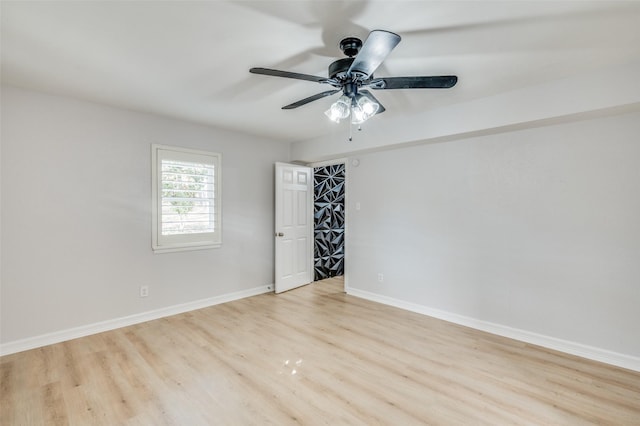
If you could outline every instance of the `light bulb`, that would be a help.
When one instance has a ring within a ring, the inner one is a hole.
[[[358,99],[358,104],[363,110],[367,117],[368,118],[376,114],[379,108],[379,104],[373,101],[368,97],[362,94]]]
[[[352,108],[352,123],[355,124],[359,124],[365,121],[368,117],[365,113],[363,109],[363,108],[356,104]]]
[[[332,107],[329,108],[329,109],[325,111],[325,115],[332,121],[339,123],[340,119],[340,118],[337,113],[336,109],[335,109]]]
[[[359,94],[353,102],[352,109],[352,124],[359,124],[367,120],[371,117],[376,114],[379,108],[379,104],[373,101],[368,97],[364,95]]]
[[[379,108],[379,105],[370,101],[366,102],[365,102],[361,105],[364,112],[366,115],[371,116],[375,114]],[[367,99],[369,98],[365,98],[363,99]]]
[[[350,113],[350,109],[351,99],[344,95],[342,95],[325,113],[329,119],[337,123],[342,119],[347,118]]]

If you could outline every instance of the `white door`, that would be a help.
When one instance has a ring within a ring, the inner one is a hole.
[[[276,163],[275,212],[275,292],[280,293],[312,282],[313,278],[312,258],[313,254],[313,213],[312,206],[313,198],[312,169],[308,167],[283,163]]]

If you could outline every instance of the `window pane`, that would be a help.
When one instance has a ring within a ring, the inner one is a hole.
[[[194,234],[214,232],[216,228],[215,217],[215,191],[214,168],[213,164],[196,163],[172,160],[162,160],[161,181],[162,188],[161,197],[161,211],[162,235]]]

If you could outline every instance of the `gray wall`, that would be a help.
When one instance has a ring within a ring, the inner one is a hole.
[[[273,283],[273,162],[288,160],[288,145],[179,121],[8,87],[2,87],[2,201],[1,338],[4,343],[266,285]],[[150,147],[152,143],[174,145],[223,153],[223,247],[219,249],[153,255],[151,249],[151,192]],[[150,285],[150,297],[141,299],[138,294],[141,284]]]
[[[360,166],[349,168],[348,191],[347,281],[351,288],[442,311],[633,356],[640,356],[640,166],[640,113],[636,113],[419,146],[357,156]],[[378,272],[384,272],[384,282],[377,282]]]

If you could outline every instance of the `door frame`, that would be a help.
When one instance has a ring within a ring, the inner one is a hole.
[[[305,165],[312,168],[313,195],[312,199],[313,204],[311,212],[314,225],[313,229],[314,233],[314,249],[311,254],[311,264],[314,265],[315,239],[315,221],[313,217],[315,205],[315,173],[314,169],[317,167],[321,167],[342,164],[345,166],[345,175],[344,186],[345,190],[344,205],[345,210],[344,237],[344,261],[343,259],[344,269],[343,277],[344,283],[344,291],[346,292],[348,288],[348,276],[347,272],[348,266],[348,258],[349,252],[347,249],[349,216],[348,189],[348,183],[350,171],[350,165],[349,158],[344,157],[331,160],[307,163]],[[315,277],[315,266],[314,268],[314,279]]]

